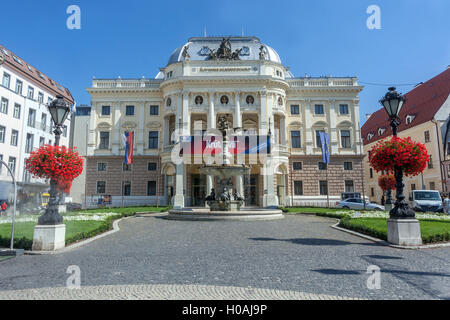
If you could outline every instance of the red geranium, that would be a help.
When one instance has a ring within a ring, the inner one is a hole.
[[[385,175],[381,175],[378,180],[378,184],[383,191],[385,191],[389,189],[391,190],[395,190],[396,188],[396,182],[395,178],[393,174],[387,174]]]
[[[70,190],[73,180],[80,175],[83,169],[83,158],[78,155],[78,152],[64,146],[58,146],[46,145],[39,148],[38,150],[31,152],[30,156],[26,161],[26,169],[35,177],[46,179],[51,179],[57,181],[58,185],[58,190],[68,194]]]
[[[396,168],[401,168],[403,172],[406,176],[416,176],[424,171],[430,159],[426,147],[422,144],[417,142],[413,142],[410,137],[405,138],[393,137],[389,140],[383,140],[377,143],[371,150],[369,154],[369,161],[372,167],[378,172],[384,171],[388,173],[393,173]]]

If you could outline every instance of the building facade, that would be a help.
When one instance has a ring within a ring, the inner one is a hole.
[[[446,121],[450,113],[450,68],[424,83],[420,83],[412,90],[405,94],[406,101],[401,110],[399,115],[401,122],[398,129],[398,137],[410,137],[415,141],[424,143],[431,158],[427,168],[421,175],[413,177],[404,177],[405,190],[404,194],[408,196],[413,190],[437,190],[441,192],[448,192],[448,163],[448,150],[445,135],[447,131]],[[365,154],[367,155],[371,148],[379,141],[393,135],[390,126],[390,121],[384,109],[380,109],[372,115],[368,115],[368,119],[361,129],[362,133]],[[365,173],[369,195],[371,201],[380,203],[384,193],[378,185],[378,175],[371,167],[366,156],[365,167]]]
[[[25,168],[25,162],[31,151],[35,150],[45,144],[52,144],[54,137],[52,126],[52,119],[47,107],[50,102],[58,95],[62,95],[70,105],[74,105],[74,100],[69,91],[6,48],[0,45],[0,75],[1,79],[0,88],[0,156],[13,170],[20,189],[18,195],[25,194],[29,197],[34,197],[38,198],[40,193],[48,191],[49,185],[45,180],[32,178]],[[0,198],[5,200],[11,196],[10,192],[12,188],[11,178],[6,168],[0,167]],[[70,118],[65,123],[64,133],[61,137],[61,145],[69,146]]]
[[[87,181],[88,205],[94,207],[102,195],[112,195],[112,205],[169,204],[176,206],[203,206],[204,198],[217,183],[213,177],[200,175],[199,168],[202,164],[178,164],[173,161],[172,152],[178,142],[174,132],[181,132],[185,135],[193,135],[217,128],[219,117],[223,116],[244,134],[271,135],[272,153],[263,161],[252,165],[249,175],[234,177],[237,192],[245,196],[247,206],[300,205],[327,205],[327,192],[333,206],[343,192],[362,192],[362,150],[360,142],[358,93],[362,90],[355,77],[296,78],[282,62],[276,51],[255,37],[231,37],[227,39],[215,37],[194,37],[173,52],[166,67],[161,68],[155,79],[94,79],[90,88],[92,110],[90,118],[87,151]],[[134,131],[134,165],[123,166],[124,150],[121,136],[126,131]],[[331,162],[326,171],[322,162],[319,134],[321,130],[330,134]]]

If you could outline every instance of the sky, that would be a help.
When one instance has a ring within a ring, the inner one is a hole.
[[[372,113],[380,108],[378,101],[387,91],[388,85],[396,85],[399,91],[405,93],[411,90],[415,84],[425,81],[445,70],[450,63],[450,0],[287,0],[268,1],[264,0],[178,1],[130,0],[125,1],[87,0],[23,0],[19,2],[2,0],[0,22],[1,27],[0,43],[29,63],[70,90],[78,104],[90,104],[90,96],[85,89],[92,85],[92,78],[142,78],[154,78],[161,67],[165,67],[172,52],[193,36],[203,36],[205,28],[208,36],[246,35],[255,36],[278,52],[284,65],[289,67],[294,76],[302,77],[306,74],[312,77],[327,76],[356,76],[365,87],[360,94],[361,126],[365,120],[365,114]],[[69,30],[65,24],[70,15],[66,11],[70,5],[78,5],[81,11],[81,30]],[[377,5],[380,9],[381,29],[369,29],[367,7]]]

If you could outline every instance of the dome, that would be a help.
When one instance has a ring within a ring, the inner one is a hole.
[[[188,42],[174,51],[169,58],[168,65],[179,62],[184,61],[183,52],[186,46],[191,61],[205,61],[209,59],[209,54],[210,50],[216,50],[220,47],[223,37],[193,37],[195,38],[190,38]],[[229,37],[229,39],[233,53],[236,49],[242,49],[239,55],[240,60],[259,60],[260,48],[263,44],[266,54],[266,60],[281,64],[281,60],[277,52],[271,47],[260,42],[260,40],[256,37]]]

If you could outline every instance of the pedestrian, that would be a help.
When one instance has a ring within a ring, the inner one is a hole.
[[[5,201],[4,200],[0,206],[0,216],[3,216],[3,213],[6,213],[7,205]]]
[[[446,194],[444,201],[444,211],[446,214],[450,214],[450,194]]]

